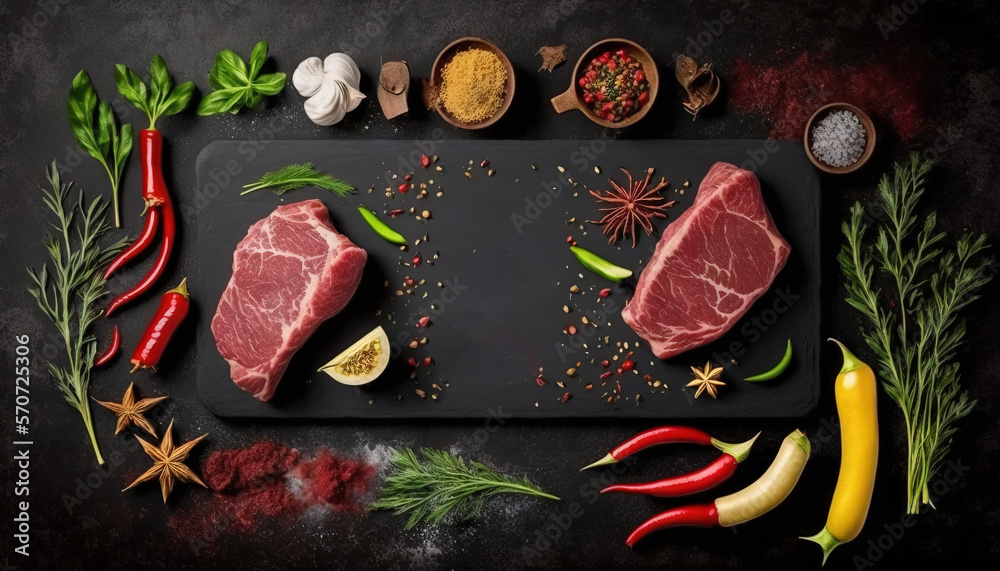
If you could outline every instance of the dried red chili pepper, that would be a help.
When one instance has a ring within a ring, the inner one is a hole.
[[[722,447],[731,445],[711,437],[708,433],[694,428],[679,426],[664,426],[644,431],[623,442],[603,458],[581,469],[581,471],[590,468],[615,463],[643,449],[656,445],[670,443],[685,443],[705,445],[711,445],[724,451]]]
[[[117,353],[120,346],[120,339],[121,341],[120,330],[116,324],[113,329],[111,342],[108,348],[95,360],[94,365],[95,367],[104,365],[112,359]]]
[[[420,160],[420,164],[423,169],[429,168],[429,167],[431,163],[431,159],[428,155],[424,154],[423,153]]]
[[[142,158],[144,213],[151,217],[155,216],[161,219],[161,243],[160,252],[153,266],[142,280],[131,289],[117,296],[109,303],[106,313],[109,316],[119,308],[149,290],[161,277],[171,257],[176,231],[176,221],[173,205],[162,172],[162,134],[153,128],[140,131],[140,153]],[[137,242],[144,241],[136,248],[130,247],[111,263],[107,274],[137,256],[152,243],[155,235],[155,220],[151,222],[148,218],[143,234]],[[129,258],[121,259],[128,252]]]
[[[630,484],[616,484],[603,489],[600,493],[615,492],[650,495],[660,497],[679,497],[709,490],[720,484],[732,476],[738,464],[746,458],[760,432],[748,441],[738,444],[723,444],[719,447],[725,452],[713,462],[698,470],[686,474],[644,483]]]
[[[131,372],[141,368],[155,368],[159,361],[165,348],[188,312],[189,306],[189,296],[185,278],[177,287],[165,293],[161,300],[160,306],[147,326],[132,356],[131,362],[134,366]]]

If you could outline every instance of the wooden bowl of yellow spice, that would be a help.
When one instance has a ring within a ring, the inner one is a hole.
[[[432,93],[431,103],[444,120],[455,126],[466,129],[481,129],[496,123],[509,108],[514,94],[515,82],[514,69],[505,54],[493,44],[480,38],[466,37],[452,42],[441,51],[433,65],[430,85]]]

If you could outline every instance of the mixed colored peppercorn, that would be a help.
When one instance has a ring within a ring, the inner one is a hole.
[[[642,108],[649,101],[649,86],[641,63],[627,54],[623,48],[613,52],[605,52],[591,61],[578,81],[584,102],[592,112],[602,119],[613,122],[619,122]]]

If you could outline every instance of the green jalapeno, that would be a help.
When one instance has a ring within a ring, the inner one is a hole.
[[[377,216],[374,212],[365,207],[359,207],[358,209],[362,216],[372,229],[382,238],[392,243],[399,244],[406,244],[407,240],[401,234],[394,230],[381,220]]]
[[[618,282],[631,276],[633,272],[625,268],[618,266],[583,248],[576,246],[571,246],[570,250],[585,268],[612,282]]]
[[[754,382],[770,380],[775,378],[785,371],[791,361],[793,352],[790,338],[787,342],[785,352],[780,361],[771,369],[757,375],[745,378],[744,381]]]

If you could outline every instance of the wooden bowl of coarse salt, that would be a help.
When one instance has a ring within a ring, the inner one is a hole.
[[[431,80],[431,103],[444,120],[457,127],[468,129],[481,129],[496,123],[509,108],[514,94],[515,82],[514,69],[506,55],[492,43],[478,37],[465,37],[448,44],[438,55],[432,67]],[[454,95],[451,90],[453,86],[445,86],[445,68],[457,60],[461,68],[448,73],[458,72],[459,88],[477,89],[481,87],[494,91],[489,98],[470,101],[465,99],[465,89],[456,89]],[[489,85],[490,81],[502,81],[502,89],[499,85]],[[480,68],[478,75],[475,70],[478,64]],[[495,59],[486,55],[491,54]]]
[[[804,144],[806,153],[811,162],[821,171],[832,174],[846,174],[855,171],[865,164],[872,155],[876,140],[876,133],[873,122],[867,114],[855,106],[847,103],[838,102],[823,106],[812,115],[806,125],[804,133]]]

